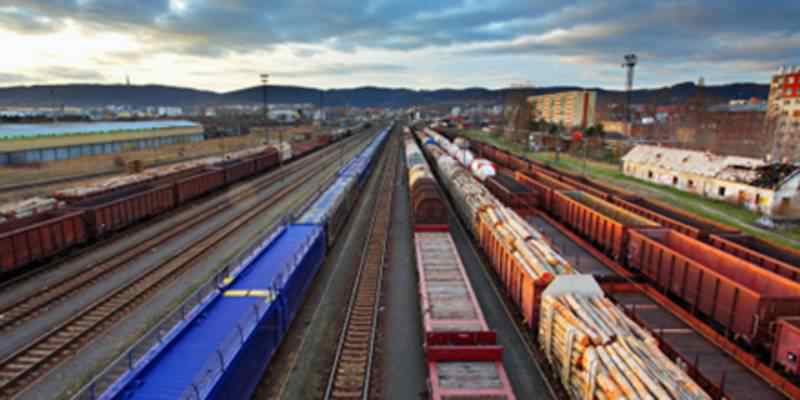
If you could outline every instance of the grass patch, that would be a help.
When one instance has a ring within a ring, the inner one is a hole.
[[[619,165],[590,160],[585,163],[585,174],[589,178],[618,187],[625,190],[665,202],[675,207],[717,222],[733,226],[745,233],[790,247],[800,249],[800,228],[795,228],[772,231],[754,225],[760,215],[747,209],[725,202],[713,199],[644,181],[624,175]],[[522,145],[511,143],[501,136],[493,136],[477,130],[466,130],[461,133],[470,138],[483,141],[505,150],[524,155],[528,158],[544,162],[557,169],[578,174],[584,173],[584,160],[567,153],[561,153],[557,162],[553,152],[530,152]]]

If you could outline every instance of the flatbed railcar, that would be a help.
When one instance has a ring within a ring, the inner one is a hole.
[[[503,348],[497,344],[496,333],[490,329],[486,322],[451,236],[446,225],[429,227],[417,225],[414,239],[421,300],[421,311],[423,318],[425,355],[428,368],[430,398],[435,400],[460,399],[483,399],[512,400],[516,398],[502,361]]]
[[[415,208],[411,211],[414,218],[414,241],[421,310],[424,332],[423,342],[428,373],[429,397],[434,400],[461,399],[481,399],[512,400],[516,398],[502,360],[503,348],[497,344],[496,333],[488,326],[451,235],[447,220],[433,220],[429,218],[431,209],[447,209],[442,196],[428,197],[429,202],[439,202],[438,207],[430,204],[425,208]],[[408,136],[405,144],[408,157],[407,167],[409,175],[417,173],[419,169],[428,167],[412,137]],[[438,184],[432,179],[433,189],[438,190]],[[416,185],[409,179],[409,189]]]

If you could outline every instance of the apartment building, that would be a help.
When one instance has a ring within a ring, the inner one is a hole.
[[[771,154],[779,159],[784,159],[795,162],[800,161],[800,68],[794,67],[781,67],[772,79],[769,94],[766,129],[766,136],[770,138],[772,145]]]
[[[531,113],[531,118],[539,119],[543,119],[548,122],[557,124],[561,123],[568,128],[584,128],[595,125],[595,114],[597,98],[597,93],[593,91],[569,91],[529,97],[527,100],[530,105]]]

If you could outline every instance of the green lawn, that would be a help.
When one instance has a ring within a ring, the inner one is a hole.
[[[800,228],[775,231],[767,230],[754,225],[759,215],[749,210],[732,204],[710,199],[691,193],[625,176],[618,165],[588,160],[585,167],[587,177],[616,186],[622,189],[665,202],[677,208],[688,211],[712,220],[733,226],[746,233],[791,247],[800,249]],[[500,148],[534,159],[545,162],[558,169],[574,173],[584,173],[584,161],[569,154],[560,154],[559,161],[555,162],[555,154],[551,152],[529,152],[521,145],[510,143],[501,137],[494,137],[477,130],[466,130],[461,132],[467,137],[490,143]]]

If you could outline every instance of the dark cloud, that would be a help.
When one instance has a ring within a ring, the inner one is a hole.
[[[675,64],[690,62],[723,63],[734,67],[788,63],[800,59],[800,0],[772,0],[766,3],[749,0],[680,0],[649,2],[638,0],[613,0],[602,2],[567,0],[540,1],[526,0],[448,0],[433,2],[425,0],[354,0],[330,1],[308,0],[221,0],[185,1],[186,7],[175,7],[169,0],[137,0],[134,4],[128,0],[59,1],[30,0],[0,9],[0,23],[22,32],[40,32],[56,29],[67,20],[72,20],[89,29],[105,31],[123,31],[136,34],[149,53],[164,52],[216,57],[231,52],[247,53],[289,43],[298,48],[293,53],[301,58],[318,57],[317,50],[302,47],[303,43],[320,45],[352,52],[361,47],[385,49],[452,48],[469,56],[532,54],[558,56],[568,61],[616,64],[623,53],[637,52],[645,62]]]

